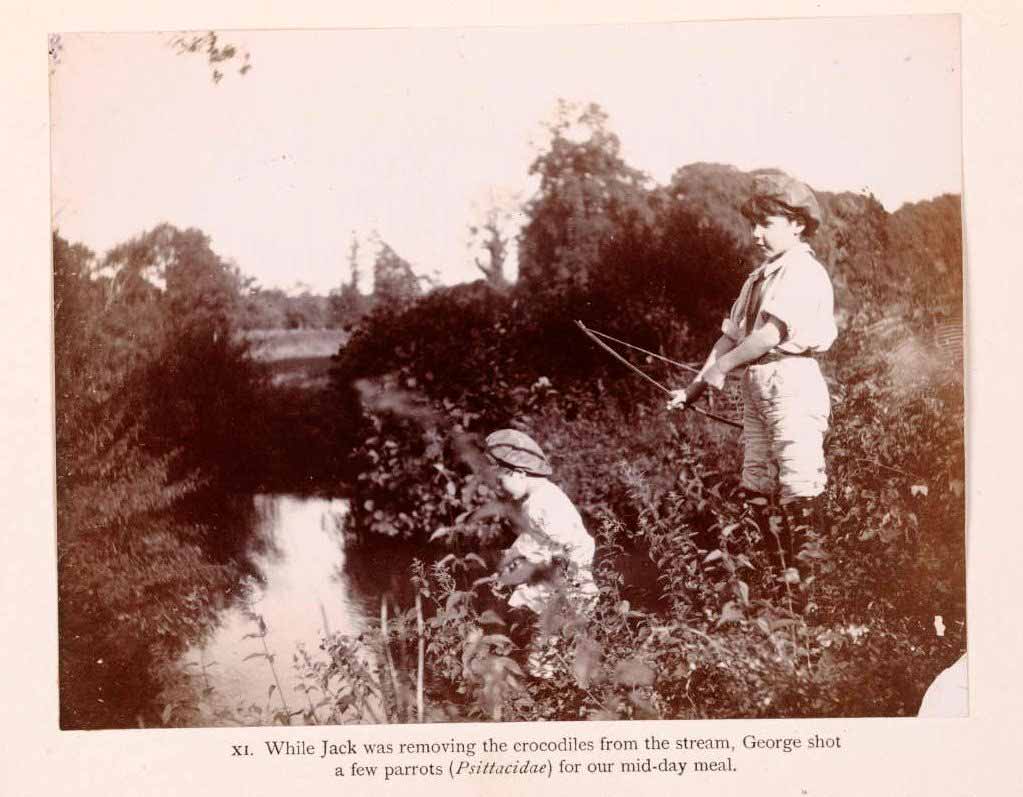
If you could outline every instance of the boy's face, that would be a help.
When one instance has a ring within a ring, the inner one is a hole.
[[[497,466],[496,473],[497,482],[505,495],[514,500],[518,500],[522,498],[526,495],[528,484],[528,480],[525,473],[502,466]]]
[[[804,228],[802,223],[782,215],[772,215],[754,222],[752,234],[754,243],[759,247],[768,259],[772,259],[780,255],[800,242]]]

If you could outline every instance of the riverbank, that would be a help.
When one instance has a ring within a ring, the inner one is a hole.
[[[250,346],[251,354],[256,361],[267,364],[272,385],[282,387],[295,387],[309,389],[326,387],[328,383],[331,359],[346,342],[349,334],[341,330],[324,329],[306,330],[267,329],[269,330],[247,330],[243,336]]]

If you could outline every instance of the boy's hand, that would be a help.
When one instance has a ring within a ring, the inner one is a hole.
[[[697,377],[686,389],[680,390],[675,390],[671,392],[671,398],[667,404],[667,409],[672,410],[694,402],[705,392],[708,386],[708,382],[702,377]]]
[[[687,390],[683,389],[671,390],[671,397],[665,406],[669,410],[673,410],[684,406],[687,402]]]
[[[537,567],[523,556],[509,555],[501,563],[496,574],[496,582],[504,586],[516,586],[529,581]]]

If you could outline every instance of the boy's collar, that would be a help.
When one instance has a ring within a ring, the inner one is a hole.
[[[812,252],[810,245],[806,241],[801,241],[796,244],[774,258],[773,260],[767,261],[756,268],[752,273],[755,278],[766,277],[771,275],[781,268],[790,255],[799,252]]]

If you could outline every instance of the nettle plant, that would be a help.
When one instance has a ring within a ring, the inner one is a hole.
[[[424,541],[444,540],[457,548],[465,537],[487,540],[498,532],[491,520],[499,513],[494,505],[496,496],[476,441],[481,415],[458,407],[448,399],[431,402],[420,395],[387,384],[363,388],[368,434],[351,455],[358,469],[353,513],[356,523],[371,534]]]

